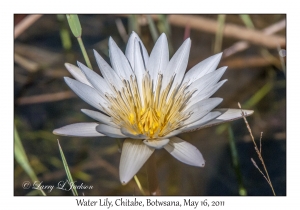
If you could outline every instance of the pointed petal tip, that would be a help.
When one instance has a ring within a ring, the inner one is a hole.
[[[209,58],[213,57],[211,58],[215,58],[215,59],[220,61],[222,57],[223,53],[224,52],[220,52],[220,53],[215,54],[209,57]]]
[[[51,132],[55,135],[64,136],[68,136],[68,135],[63,133],[60,128],[56,128],[58,129],[55,129]]]
[[[83,64],[79,61],[77,61],[77,64],[80,68],[80,66],[85,65]]]
[[[67,69],[71,67],[72,67],[73,64],[68,63],[64,63],[64,64]]]
[[[111,35],[109,38],[109,46],[111,44],[115,44],[115,42],[112,37]]]
[[[53,134],[63,136],[83,137],[99,137],[104,136],[104,135],[96,131],[95,128],[98,125],[100,125],[96,122],[84,122],[82,123],[76,123],[64,126],[53,130]]]
[[[96,57],[98,54],[99,56],[99,54],[97,50],[93,49],[94,56]]]
[[[158,40],[161,39],[167,40],[167,37],[165,33],[163,33],[159,36]]]
[[[58,128],[56,129],[55,129],[51,132],[55,135],[64,136],[71,136],[67,134],[66,134],[61,130],[63,129]]]
[[[223,55],[223,52],[219,52],[221,53],[217,53],[216,55],[221,56]]]
[[[68,77],[63,77],[66,83],[70,82],[72,79]]]
[[[88,110],[89,109],[81,109],[81,112],[86,113]]]
[[[223,84],[227,82],[228,80],[229,79],[225,79],[219,82],[223,82]]]
[[[70,73],[73,74],[74,70],[75,72],[78,67],[77,66],[70,63],[64,63],[65,66]]]
[[[129,182],[127,181],[128,182],[125,181],[120,179],[122,185],[124,186]]]
[[[254,112],[254,110],[242,110],[245,115],[248,116],[253,114]]]
[[[67,85],[71,84],[73,81],[77,81],[73,79],[68,77],[64,77],[64,80]]]
[[[190,166],[201,167],[201,168],[205,167],[205,162],[206,162],[203,158],[202,156],[202,161],[198,162],[196,162],[192,165]]]
[[[210,99],[214,99],[216,102],[216,103],[220,104],[223,100],[223,98],[217,97],[213,98]]]
[[[191,42],[191,38],[189,37],[187,37],[185,41],[187,41]]]
[[[132,31],[131,34],[138,34],[134,31]]]
[[[190,48],[191,44],[191,40],[190,37],[189,37],[185,39],[182,45],[189,45]]]
[[[131,179],[128,180],[128,179],[124,177],[120,177],[123,175],[119,174],[121,184],[124,186],[128,183]]]

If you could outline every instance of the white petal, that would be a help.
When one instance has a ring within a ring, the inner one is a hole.
[[[117,74],[104,59],[100,56],[98,52],[94,50],[94,55],[96,59],[96,61],[101,72],[103,76],[109,85],[113,86],[117,88],[117,90],[121,90],[122,86],[121,87],[122,82],[120,78]]]
[[[166,70],[169,60],[169,52],[167,38],[165,34],[163,33],[158,39],[155,44],[153,49],[150,55],[149,62],[148,60],[147,70],[149,71],[151,78],[153,81],[153,89],[155,92],[157,82],[157,78],[159,73],[161,74]]]
[[[122,79],[130,80],[130,76],[133,75],[133,72],[128,60],[127,59],[126,57],[114,41],[110,36],[109,41],[109,54],[111,62],[111,64],[113,68],[120,77]]]
[[[185,132],[191,132],[197,130],[204,125],[209,122],[215,119],[223,113],[219,111],[213,111],[211,112],[210,112],[202,118],[199,120],[185,126],[179,129],[182,133]]]
[[[203,117],[208,113],[214,108],[221,103],[223,99],[221,98],[209,98],[196,103],[186,110],[185,113],[187,114],[191,112],[194,113],[186,120],[185,120],[183,125],[186,125],[194,122],[201,119]]]
[[[231,121],[242,118],[241,111],[240,109],[216,109],[212,111],[218,111],[222,113],[219,117],[209,122],[198,128],[196,129],[200,129],[217,125],[223,123]],[[245,114],[245,116],[248,116],[254,113],[254,111],[252,110],[242,110]]]
[[[135,39],[134,52],[135,57],[134,58],[135,73],[138,86],[139,92],[141,98],[142,106],[144,105],[143,87],[143,79],[145,72],[145,68],[144,63],[140,49],[140,47],[137,39]]]
[[[122,134],[119,128],[112,127],[104,124],[101,124],[96,127],[96,129],[97,131],[107,136],[114,138],[126,138],[126,136]]]
[[[82,112],[93,119],[99,121],[101,123],[117,128],[119,128],[119,126],[112,122],[111,117],[108,116],[96,111],[85,109],[81,109]]]
[[[57,135],[68,136],[87,137],[91,137],[104,136],[104,135],[96,131],[96,127],[100,124],[92,122],[90,123],[77,123],[68,125],[54,130],[53,133]]]
[[[163,73],[162,90],[164,90],[167,86],[169,82],[171,77],[175,74],[175,78],[173,82],[173,84],[169,92],[171,94],[175,87],[181,83],[188,63],[189,54],[191,43],[190,39],[188,37],[173,56],[168,64],[167,68]]]
[[[104,99],[100,96],[96,90],[89,86],[77,81],[67,77],[64,77],[65,81],[67,84],[79,97],[92,106],[98,109],[103,112],[105,112],[103,108],[100,106],[102,106],[106,108],[107,106],[105,99]]]
[[[86,84],[87,85],[92,86],[88,80],[87,79],[83,72],[76,66],[69,63],[65,63],[65,66],[70,73],[74,78],[82,83]]]
[[[133,40],[137,39],[139,43],[139,46],[141,46],[142,54],[145,65],[147,65],[149,57],[148,53],[144,45],[138,35],[134,32],[132,32],[128,40],[125,52],[125,54],[130,63],[133,70],[135,71],[134,58],[134,49],[135,41]]]
[[[112,92],[112,91],[109,86],[108,86],[106,82],[100,75],[96,73],[92,70],[91,70],[86,66],[79,62],[77,62],[80,68],[84,73],[86,77],[92,85],[99,93],[102,97],[105,97],[104,94],[107,93],[111,94]]]
[[[190,82],[187,84],[189,84],[200,78],[206,74],[207,74],[215,70],[219,63],[222,56],[222,53],[218,53],[218,54],[212,56],[206,59],[199,63],[188,71],[185,76],[183,83],[188,82]]]
[[[119,167],[120,179],[122,184],[127,184],[132,178],[140,169],[154,151],[154,148],[149,147],[142,142],[142,140],[128,139],[126,139],[123,144],[120,163]]]
[[[204,160],[202,155],[198,149],[194,146],[187,142],[177,137],[172,137],[169,142],[164,148],[174,157],[178,160],[186,164],[199,167],[204,167],[205,163],[205,160]]]
[[[193,96],[192,97],[192,98],[196,95],[200,93],[207,88],[212,86],[216,84],[220,79],[224,73],[226,71],[227,67],[222,67],[217,70],[207,74],[193,82],[187,89],[187,91],[192,91],[196,89],[198,89],[197,90]]]
[[[127,130],[128,129],[123,128],[119,129],[121,130],[121,133],[130,138],[135,139],[145,139],[147,136],[140,134],[136,134]]]
[[[143,141],[143,143],[150,147],[151,147],[155,149],[160,149],[164,147],[169,141],[169,139],[147,139]]]
[[[211,96],[228,80],[226,79],[224,80],[223,80],[216,84],[212,86],[210,86],[207,88],[206,88],[200,92],[190,99],[190,100],[186,108],[187,109],[196,103],[202,100],[208,99]]]

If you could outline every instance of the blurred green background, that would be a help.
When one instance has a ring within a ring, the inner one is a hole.
[[[282,14],[266,15],[231,15],[79,15],[82,28],[82,38],[94,70],[99,73],[92,50],[97,50],[109,63],[108,52],[108,37],[112,37],[124,53],[128,36],[132,30],[138,33],[150,53],[158,36],[163,32],[167,34],[171,57],[186,37],[190,37],[192,41],[188,69],[204,59],[219,52],[224,52],[219,66],[229,66],[222,79],[229,79],[214,96],[224,98],[219,108],[238,108],[239,101],[244,109],[253,109],[255,113],[247,118],[258,145],[262,131],[262,154],[272,182],[277,195],[286,195],[286,94],[285,39],[286,35],[285,20],[286,16]],[[20,162],[25,160],[16,156],[14,164],[14,195],[40,195],[39,191],[32,189],[23,189],[22,182],[37,179],[45,185],[54,185],[67,178],[62,162],[57,143],[59,139],[74,180],[77,185],[84,184],[94,189],[78,190],[78,195],[142,195],[134,179],[125,186],[120,185],[118,170],[120,157],[119,140],[105,137],[99,138],[80,138],[55,136],[52,132],[55,128],[78,122],[93,122],[79,110],[91,107],[74,94],[64,82],[63,77],[70,75],[64,66],[65,62],[74,64],[78,61],[85,63],[77,41],[70,31],[65,15],[27,15],[15,14],[14,68],[14,122],[26,155],[36,177],[30,177]],[[203,169],[186,165],[176,160],[164,150],[155,150],[159,183],[162,195],[273,195],[270,186],[251,161],[252,157],[261,169],[262,168],[243,119],[179,136],[196,146],[203,155],[207,165]],[[142,186],[147,194],[147,177],[145,166],[136,174]],[[72,192],[55,189],[50,192],[45,190],[46,195],[72,195]],[[20,154],[20,151],[15,149],[15,153]]]

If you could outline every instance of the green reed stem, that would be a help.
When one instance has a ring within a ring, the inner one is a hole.
[[[73,34],[77,39],[80,46],[80,48],[84,57],[86,63],[89,68],[92,69],[92,66],[87,54],[87,53],[82,40],[81,38],[82,34],[82,30],[79,18],[78,19],[78,15],[66,15],[70,28]]]
[[[38,181],[39,182],[37,177],[35,173],[30,164],[25,151],[18,133],[16,128],[14,128],[14,155],[16,160],[23,169],[28,175],[32,181],[33,183]],[[45,192],[41,189],[39,189],[39,193],[40,191],[42,195],[46,196]]]
[[[70,187],[71,187],[72,192],[74,196],[78,196],[78,194],[76,189],[77,188],[73,186],[74,182],[68,166],[67,162],[62,149],[60,145],[59,140],[57,140],[58,142],[59,149],[62,159],[64,167],[66,172]]]
[[[149,23],[149,29],[153,40],[155,43],[158,38],[159,37],[158,32],[156,28],[155,24],[151,16],[149,15],[145,16],[147,17],[148,25]]]
[[[226,15],[218,15],[218,29],[216,33],[214,49],[214,53],[219,53],[221,51],[222,47],[223,36],[223,32],[225,21]]]
[[[237,178],[239,189],[239,195],[244,196],[248,195],[247,194],[247,192],[245,188],[243,183],[241,170],[240,167],[239,158],[236,146],[236,142],[235,141],[233,132],[231,127],[229,124],[228,128],[229,138],[229,142],[231,154],[233,166]]]

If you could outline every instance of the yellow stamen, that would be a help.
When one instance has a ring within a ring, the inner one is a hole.
[[[129,81],[123,80],[123,88],[119,91],[115,91],[115,95],[105,95],[106,99],[110,103],[109,110],[106,110],[108,114],[112,117],[113,122],[123,127],[134,135],[141,134],[150,139],[160,138],[166,135],[172,131],[178,129],[181,125],[183,121],[190,117],[190,115],[183,115],[182,111],[186,106],[187,101],[190,99],[194,91],[190,92],[186,91],[188,86],[186,84],[173,88],[173,92],[169,92],[175,77],[175,74],[170,78],[169,82],[164,90],[161,90],[163,77],[160,73],[157,77],[157,82],[156,87],[153,88],[153,83],[151,78],[149,72],[145,72],[142,82],[142,95],[139,91],[136,77],[132,76]]]

